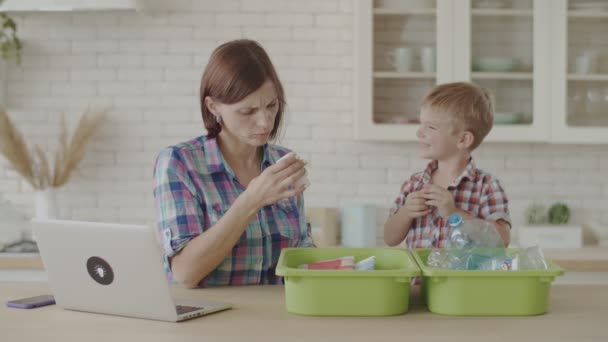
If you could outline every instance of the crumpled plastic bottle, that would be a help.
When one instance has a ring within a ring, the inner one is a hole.
[[[505,247],[503,241],[494,224],[478,218],[470,219],[464,219],[457,213],[448,216],[448,223],[452,229],[449,238],[448,243],[450,247],[461,248],[468,246],[477,247],[485,247],[489,248],[498,247]]]
[[[453,214],[448,217],[448,224],[451,228],[450,234],[447,243],[447,247],[456,248],[463,248],[468,245],[470,241],[465,235],[462,230],[464,222],[463,218],[458,214]]]

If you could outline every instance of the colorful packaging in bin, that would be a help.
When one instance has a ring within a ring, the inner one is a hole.
[[[355,262],[354,261],[354,256],[345,256],[337,259],[325,260],[317,262],[299,265],[298,268],[303,269],[310,269],[323,270],[321,269],[329,270],[350,269],[350,270],[354,269]]]
[[[354,269],[357,270],[374,270],[375,268],[375,256],[371,256],[356,263]]]
[[[298,269],[325,270],[375,270],[375,256],[372,256],[355,263],[355,259],[354,256],[346,256],[340,258],[299,265]]]

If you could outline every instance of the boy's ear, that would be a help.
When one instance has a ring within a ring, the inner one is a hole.
[[[475,139],[473,134],[469,131],[463,131],[457,144],[459,149],[464,149],[469,150],[470,148],[473,144]]]
[[[217,116],[217,111],[216,104],[210,96],[206,96],[204,100],[204,103],[205,105],[212,114]]]

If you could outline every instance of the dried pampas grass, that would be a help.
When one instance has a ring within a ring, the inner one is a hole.
[[[62,115],[61,128],[59,139],[59,147],[56,153],[52,167],[41,147],[37,145],[34,146],[33,154],[30,153],[21,133],[16,128],[5,111],[0,108],[0,152],[9,162],[14,169],[35,189],[40,190],[52,187],[60,187],[66,184],[84,157],[87,146],[106,117],[106,110],[94,112],[87,110],[80,119],[71,137],[69,135],[65,119]]]
[[[31,157],[26,144],[21,133],[16,128],[4,110],[0,108],[0,152],[9,162],[16,171],[20,174],[34,187],[35,181],[32,156]]]

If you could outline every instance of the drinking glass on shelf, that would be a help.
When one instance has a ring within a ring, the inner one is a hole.
[[[602,89],[597,87],[592,87],[587,90],[587,110],[590,115],[595,116],[602,114],[604,107],[604,93]]]
[[[586,114],[587,110],[586,106],[587,102],[586,98],[587,94],[585,89],[578,87],[571,89],[568,99],[568,114],[572,116],[579,116],[583,114]]]
[[[436,71],[436,50],[434,46],[429,46],[421,48],[420,54],[421,60],[421,64],[423,72],[431,73]]]
[[[591,50],[586,50],[580,54],[575,57],[574,72],[578,74],[590,74],[596,72],[597,56],[595,52]]]
[[[607,86],[604,90],[602,112],[604,116],[608,116],[608,88]]]

